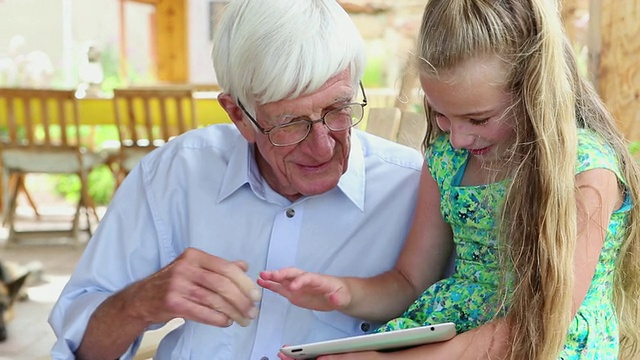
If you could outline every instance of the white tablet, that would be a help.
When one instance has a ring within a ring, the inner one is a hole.
[[[294,359],[311,359],[321,355],[325,355],[352,352],[374,350],[390,350],[449,340],[456,335],[455,325],[452,323],[443,323],[426,326],[380,333],[370,334],[292,346],[284,346],[280,351],[287,356]]]

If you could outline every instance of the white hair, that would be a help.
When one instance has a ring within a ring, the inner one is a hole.
[[[329,79],[348,68],[355,88],[364,71],[365,61],[364,41],[352,20],[336,0],[232,0],[226,7],[215,33],[212,58],[218,81],[222,89],[248,106],[273,102],[285,99],[291,99],[314,92]]]

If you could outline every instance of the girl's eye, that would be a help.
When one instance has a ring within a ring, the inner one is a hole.
[[[476,125],[482,125],[488,122],[489,120],[489,118],[486,118],[482,119],[470,119],[471,124]]]

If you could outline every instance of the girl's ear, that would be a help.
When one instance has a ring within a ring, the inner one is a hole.
[[[218,96],[218,102],[223,108],[229,116],[231,120],[235,125],[246,140],[250,143],[255,142],[256,131],[254,127],[244,118],[245,114],[230,94],[224,93],[220,93]]]

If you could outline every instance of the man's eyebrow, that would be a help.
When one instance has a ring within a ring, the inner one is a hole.
[[[346,95],[339,97],[334,100],[334,104],[337,103],[349,102],[353,99],[354,99],[357,94],[357,91],[356,94],[352,95]]]
[[[337,104],[349,102],[353,100],[355,95],[354,96],[345,94],[345,95],[335,98],[333,102],[332,103],[327,105],[325,108],[328,108]],[[274,116],[274,120],[284,120],[288,118],[292,118],[307,117],[306,115],[302,115],[289,113],[282,113]]]

